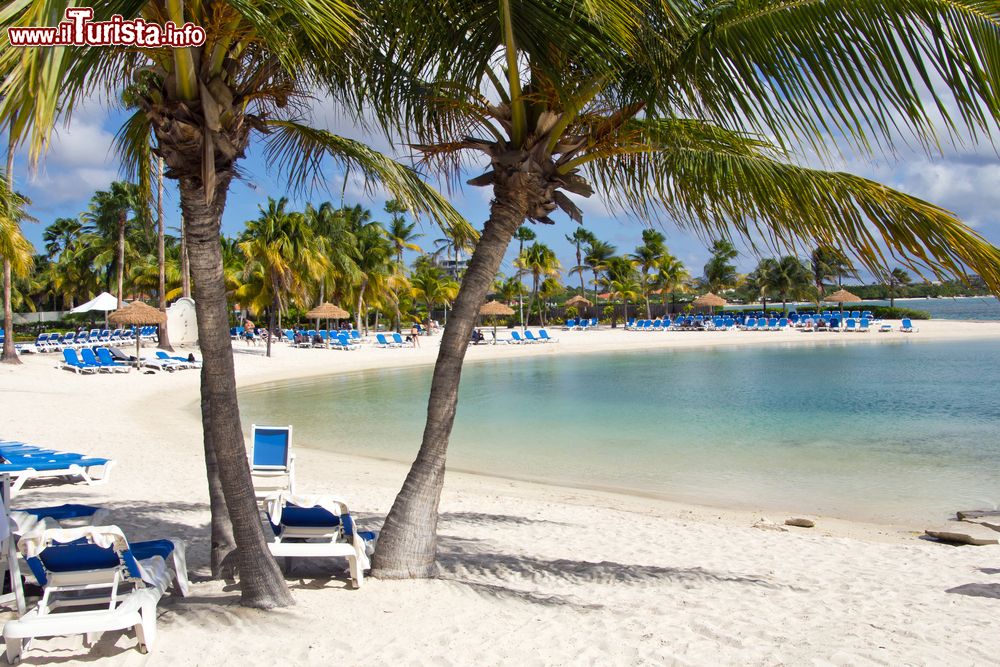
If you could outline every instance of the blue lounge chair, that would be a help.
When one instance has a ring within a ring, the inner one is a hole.
[[[359,349],[360,346],[352,342],[347,332],[341,332],[336,335],[336,340],[340,347],[342,349],[346,351]]]
[[[557,343],[559,339],[557,338],[550,337],[548,333],[545,329],[539,329],[539,340],[543,342],[550,343]]]
[[[264,507],[276,539],[267,545],[274,557],[288,559],[299,557],[321,558],[334,557],[347,557],[353,588],[361,588],[364,580],[364,570],[370,568],[369,556],[373,552],[377,535],[373,532],[358,531],[346,504],[342,500],[327,496],[315,498],[299,498],[289,493],[277,493],[267,498]]]
[[[853,318],[847,318],[845,325],[845,332],[857,332],[857,321]]]
[[[120,366],[112,360],[110,364],[100,360],[91,348],[83,348],[80,353],[83,363],[92,366],[96,366],[100,372],[114,373],[115,372],[129,372],[128,366]]]
[[[399,347],[394,341],[389,341],[383,333],[377,333],[376,336],[376,347],[382,348],[386,348]]]
[[[87,526],[72,529],[52,528],[35,531],[21,537],[18,545],[34,577],[45,591],[37,606],[19,619],[6,622],[3,629],[8,663],[15,664],[25,649],[24,642],[33,638],[77,634],[93,635],[108,631],[134,629],[140,650],[144,652],[152,648],[156,638],[156,606],[172,580],[183,597],[189,592],[183,542],[169,539],[130,543],[117,526]]]
[[[524,337],[527,342],[534,343],[545,342],[540,339],[535,337],[533,333],[529,330],[525,330]]]
[[[412,342],[406,343],[400,334],[395,332],[390,335],[393,341],[397,347],[401,347],[408,346],[413,347],[416,345]]]
[[[34,451],[22,451],[6,450],[1,454],[3,461],[0,465],[0,474],[6,473],[10,476],[12,493],[20,490],[28,480],[40,478],[66,477],[71,478],[79,477],[89,485],[97,485],[105,483],[109,480],[114,461],[99,457],[90,457],[70,452],[57,452],[35,448]]]
[[[524,344],[532,341],[528,341],[524,338],[522,338],[519,332],[515,330],[511,330],[511,338],[510,342],[514,344]]]
[[[162,350],[158,350],[156,353],[156,357],[161,360],[171,362],[178,364],[178,367],[189,368],[200,368],[202,363],[196,360],[192,362],[189,358],[181,356],[173,356]]]
[[[858,331],[861,332],[870,332],[870,320],[867,318],[862,318],[860,321]]]
[[[100,366],[89,364],[80,360],[75,349],[70,348],[66,348],[61,351],[63,351],[63,368],[67,370],[71,370],[76,373],[91,374],[99,372]]]
[[[255,493],[259,500],[279,491],[294,492],[294,455],[292,451],[292,426],[260,426],[253,424],[251,428],[251,442],[250,461]]]
[[[563,327],[563,330],[571,330],[575,328],[577,320],[574,318],[570,319],[567,319]]]
[[[918,329],[912,325],[911,319],[902,319],[900,331],[906,333],[913,333],[918,331]]]

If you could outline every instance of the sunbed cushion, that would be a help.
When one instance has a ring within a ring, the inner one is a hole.
[[[165,560],[172,554],[175,545],[168,539],[160,539],[140,542],[130,542],[129,546],[132,554],[136,560],[142,561],[155,556],[159,556]]]
[[[289,504],[281,510],[281,521],[283,525],[294,527],[328,527],[340,525],[341,521],[340,517],[320,507],[305,508]]]
[[[49,518],[59,521],[76,518],[91,516],[98,511],[99,508],[80,504],[64,504],[59,506],[36,508],[30,508],[17,510],[33,516],[38,519]]]

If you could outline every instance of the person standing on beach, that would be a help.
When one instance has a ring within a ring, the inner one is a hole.
[[[414,322],[411,328],[411,332],[410,332],[414,348],[419,348],[419,339],[420,327],[418,323]]]
[[[256,328],[254,323],[248,318],[244,323],[244,336],[248,345],[252,344],[256,345],[254,334]]]

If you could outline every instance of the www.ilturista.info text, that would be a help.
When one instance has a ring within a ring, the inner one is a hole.
[[[200,46],[205,43],[206,34],[204,28],[188,22],[179,28],[173,21],[161,25],[147,22],[140,18],[127,20],[116,14],[108,21],[92,22],[94,11],[89,7],[77,7],[65,9],[65,20],[54,27],[8,27],[8,35],[11,45],[16,47],[33,46],[98,46],[111,45],[147,48]]]

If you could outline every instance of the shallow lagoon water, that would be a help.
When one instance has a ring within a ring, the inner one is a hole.
[[[808,345],[546,356],[468,364],[462,382],[460,404],[448,460],[452,468],[538,481],[647,494],[700,504],[827,515],[850,519],[915,525],[965,508],[996,507],[1000,500],[1000,342],[925,343],[916,338],[898,343]],[[421,438],[431,368],[406,368],[257,386],[241,392],[241,412],[246,423],[294,423],[296,441],[304,446],[408,462],[415,456]]]

